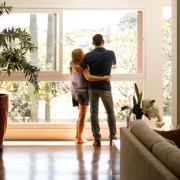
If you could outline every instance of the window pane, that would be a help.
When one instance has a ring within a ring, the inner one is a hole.
[[[78,111],[76,107],[72,107],[71,86],[70,82],[40,82],[41,90],[38,95],[33,95],[33,87],[29,83],[25,82],[4,82],[2,86],[2,93],[5,93],[9,95],[9,114],[8,123],[75,123],[78,118]],[[134,94],[134,82],[111,82],[112,89],[112,93],[114,102],[114,108],[116,116],[117,122],[124,122],[129,111],[121,111],[121,107],[126,105],[132,107],[132,97]],[[107,122],[107,116],[102,102],[100,99],[99,106],[99,122]],[[86,122],[90,122],[90,114],[89,109],[86,118]],[[138,82],[140,89],[142,89],[142,82]]]
[[[171,7],[164,7],[163,10],[163,117],[164,115],[163,120],[165,121],[165,125],[169,127],[170,123],[171,125],[172,107],[172,45],[171,28],[172,30],[171,13]]]
[[[75,122],[77,119],[77,108],[72,108],[71,97],[71,87],[70,82],[40,82],[41,90],[38,94],[34,94],[32,85],[26,82],[4,82],[2,89],[3,89],[2,93],[5,93],[9,95],[9,116],[8,123],[66,123]]]
[[[38,67],[42,70],[58,70],[57,66],[56,65],[56,57],[60,57],[59,56],[54,48],[54,44],[53,40],[55,35],[56,40],[58,37],[58,27],[56,31],[57,33],[54,34],[54,24],[57,24],[57,19],[56,21],[58,15],[52,14],[30,14],[28,13],[24,14],[20,13],[16,13],[16,14],[13,13],[9,15],[6,14],[2,16],[1,15],[0,31],[1,31],[5,28],[10,28],[14,26],[16,28],[20,27],[21,28],[26,29],[27,32],[29,32],[32,38],[32,43],[39,48],[38,49],[35,53],[27,53],[27,60]],[[15,43],[11,43],[11,46],[18,46],[18,41],[15,41]]]
[[[69,62],[71,59],[71,51],[76,48],[82,48],[85,53],[92,51],[95,48],[92,44],[92,39],[93,35],[97,34],[102,34],[104,38],[105,42],[105,48],[114,51],[116,55],[117,63],[117,67],[115,73],[137,73],[137,19],[138,11],[120,11],[63,11],[63,36],[64,40],[63,53],[63,73],[69,73]]]

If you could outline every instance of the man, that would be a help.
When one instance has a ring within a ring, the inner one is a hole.
[[[115,119],[113,103],[110,82],[102,81],[99,81],[95,82],[89,82],[88,85],[88,91],[90,103],[90,117],[93,135],[94,136],[94,140],[93,145],[97,147],[101,147],[101,137],[99,125],[98,115],[99,97],[101,97],[103,103],[106,110],[108,123],[110,134],[109,136],[110,140],[110,145],[112,145],[112,141],[113,139],[117,139],[116,136],[116,119]],[[92,43],[95,47],[96,48],[92,51],[86,54],[78,65],[71,63],[71,67],[77,72],[79,72],[86,68],[88,66],[89,66],[91,75],[100,76],[110,75],[111,71],[115,69],[116,65],[116,60],[115,55],[113,51],[107,50],[104,47],[104,41],[102,35],[98,34],[97,34],[93,37],[93,41]]]

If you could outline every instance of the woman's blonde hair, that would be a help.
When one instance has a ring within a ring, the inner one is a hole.
[[[73,50],[71,54],[72,62],[76,65],[78,65],[82,58],[82,53],[83,53],[82,49],[78,48],[80,49],[77,49]],[[70,66],[70,71],[72,74],[72,69]]]

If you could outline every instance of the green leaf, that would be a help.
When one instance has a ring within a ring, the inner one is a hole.
[[[136,104],[136,100],[134,96],[133,97],[133,103],[134,107]]]
[[[138,98],[138,105],[141,105],[142,96],[142,92],[141,92]]]
[[[127,106],[123,106],[121,109],[121,111],[128,109],[133,110],[131,108]]]
[[[137,97],[138,99],[139,97],[139,92],[136,82],[135,85],[135,90]]]
[[[151,100],[151,101],[152,106],[155,102],[155,100]]]

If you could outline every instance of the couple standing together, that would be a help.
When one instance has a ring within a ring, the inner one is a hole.
[[[70,68],[72,76],[72,98],[73,106],[77,106],[79,111],[79,117],[77,123],[77,131],[76,138],[78,144],[88,142],[82,138],[83,131],[85,122],[85,117],[88,109],[89,101],[90,103],[90,118],[93,136],[94,136],[94,140],[93,145],[97,147],[101,147],[101,137],[98,117],[99,103],[99,98],[101,98],[107,114],[107,118],[110,134],[109,136],[110,140],[110,145],[112,145],[112,140],[116,139],[116,121],[114,111],[112,95],[111,91],[110,78],[110,73],[115,69],[116,65],[116,60],[115,55],[113,51],[107,50],[104,47],[104,41],[102,35],[98,34],[93,36],[93,40],[92,44],[96,47],[94,50],[86,54],[83,53],[82,49],[76,49],[72,51],[72,60],[70,64]]]

